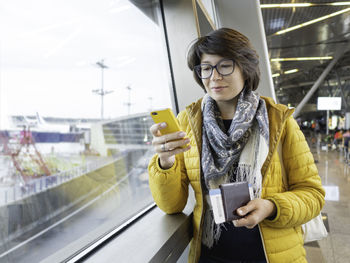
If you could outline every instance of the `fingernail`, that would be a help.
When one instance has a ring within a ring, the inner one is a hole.
[[[165,126],[166,128],[166,123],[164,122],[159,125],[164,128]]]
[[[232,221],[235,227],[236,227],[237,223],[236,220],[234,220]]]
[[[241,215],[243,212],[241,209],[238,209],[237,212]]]
[[[180,132],[179,135],[180,139],[182,137],[185,137],[186,133],[184,132]]]

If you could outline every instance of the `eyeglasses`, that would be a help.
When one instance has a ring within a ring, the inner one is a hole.
[[[235,64],[233,59],[224,59],[220,61],[214,66],[206,63],[194,66],[194,69],[200,79],[207,79],[211,77],[214,69],[214,67],[221,76],[226,76],[231,74],[234,72]]]

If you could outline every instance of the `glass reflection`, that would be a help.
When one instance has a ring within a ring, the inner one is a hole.
[[[1,40],[0,51],[1,65],[0,72],[2,80],[0,87],[0,262],[38,262],[62,251],[68,257],[133,216],[153,202],[148,186],[147,163],[153,153],[150,145],[152,137],[149,131],[151,120],[148,112],[155,108],[171,107],[168,83],[168,64],[163,45],[162,28],[157,0],[142,4],[141,9],[128,0],[98,1],[51,1],[37,0],[28,2],[23,0],[11,2],[5,1],[0,2],[0,26]]]

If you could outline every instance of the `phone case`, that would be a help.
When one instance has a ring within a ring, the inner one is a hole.
[[[153,111],[151,112],[151,116],[155,123],[167,122],[167,127],[163,129],[160,131],[162,135],[171,133],[176,132],[181,130],[177,120],[172,111],[170,108],[168,108],[163,110]]]
[[[181,131],[180,125],[179,125],[178,121],[170,108],[166,108],[168,109],[153,111],[150,113],[152,118],[156,124],[157,123],[165,122],[167,123],[167,127],[163,129],[160,130],[160,131],[162,135],[172,133],[179,131]],[[183,146],[181,147],[184,148],[188,146],[188,144]]]

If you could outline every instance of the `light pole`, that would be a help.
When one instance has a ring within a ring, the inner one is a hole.
[[[131,89],[132,89],[129,84],[126,88],[128,91],[128,102],[124,104],[128,107],[128,115],[130,115],[131,101]]]
[[[104,69],[106,69],[109,67],[104,64],[104,59],[103,59],[100,61],[96,62],[96,65],[101,68],[101,89],[98,89],[92,90],[93,93],[97,93],[96,94],[101,96],[101,118],[103,121],[104,117],[104,96],[113,92],[114,91],[105,91],[104,88]]]

